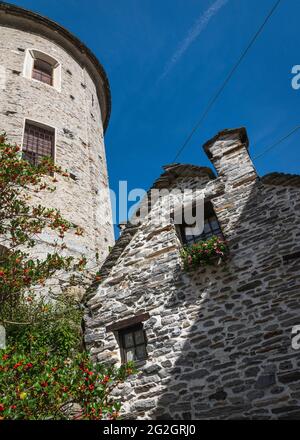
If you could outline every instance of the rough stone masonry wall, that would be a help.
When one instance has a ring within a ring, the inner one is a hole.
[[[82,238],[69,233],[65,240],[71,254],[95,255],[96,250],[99,250],[100,262],[105,259],[114,240],[113,236],[111,207],[109,199],[107,170],[101,112],[95,85],[87,71],[64,49],[50,40],[38,35],[9,27],[1,26],[0,53],[0,63],[3,89],[0,88],[0,130],[6,130],[9,141],[21,145],[25,118],[56,128],[56,144],[55,157],[56,163],[75,175],[76,181],[58,176],[57,191],[53,193],[34,198],[33,202],[60,209],[64,217],[86,230]],[[26,78],[22,75],[26,49],[35,49],[47,53],[57,60],[62,65],[61,92],[43,83]],[[39,255],[47,252],[53,241],[51,234],[43,234],[42,239],[43,243],[38,250]]]
[[[299,223],[300,201],[299,187],[267,184],[257,177],[247,151],[247,147],[237,131],[217,138],[207,149],[220,177],[210,181],[199,178],[177,178],[177,186],[205,188],[207,197],[211,199],[230,248],[230,258],[226,265],[203,268],[187,273],[183,272],[179,254],[181,245],[174,226],[170,224],[162,229],[145,220],[109,274],[90,300],[86,320],[86,342],[94,357],[100,362],[120,363],[119,347],[114,333],[105,331],[107,325],[148,311],[151,317],[144,325],[148,341],[148,360],[139,366],[141,373],[119,389],[123,393],[125,417],[156,419],[259,419],[300,418],[300,353],[291,348],[291,328],[300,323],[299,281],[300,258],[287,260],[282,258],[299,250]]]

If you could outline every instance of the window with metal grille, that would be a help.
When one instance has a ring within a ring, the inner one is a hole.
[[[24,134],[23,149],[22,147],[23,158],[27,160],[34,165],[38,165],[43,157],[50,157],[54,160],[54,129],[49,128],[45,128],[30,122],[26,121]]]
[[[134,327],[130,327],[125,329],[119,330],[119,340],[121,352],[122,362],[136,361],[143,360],[147,358],[146,344],[146,337],[142,322]]]
[[[204,229],[202,230],[196,225],[188,225],[184,223],[180,226],[181,237],[184,244],[194,244],[200,241],[204,241],[214,236],[218,236],[223,239],[224,237],[217,218],[212,205],[211,202],[206,202],[204,208]]]
[[[34,62],[32,74],[32,78],[45,83],[52,86],[53,84],[53,66],[49,63],[43,60],[39,59],[35,59]]]

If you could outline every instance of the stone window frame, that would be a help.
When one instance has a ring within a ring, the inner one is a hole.
[[[55,164],[56,162],[56,149],[57,135],[57,131],[56,127],[50,125],[40,121],[29,118],[24,118],[23,125],[22,137],[21,146],[21,153],[23,153],[24,140],[25,134],[26,123],[28,123],[36,126],[46,130],[53,131],[53,138],[54,136],[52,151],[52,159]]]
[[[191,228],[191,225],[188,225],[183,222],[182,224],[176,226],[178,235],[182,244],[185,245],[192,245],[198,243],[199,241],[203,241],[207,240],[213,236],[217,236],[224,239],[224,235],[218,218],[215,211],[211,200],[204,200],[204,222],[209,225],[210,231],[208,232],[203,231],[200,235],[196,236],[196,235],[190,240],[187,239],[186,228]],[[217,227],[215,229],[212,225],[212,220],[217,223]]]
[[[26,49],[25,54],[24,64],[23,71],[23,76],[30,80],[54,89],[61,93],[61,73],[62,69],[61,67],[61,63],[56,60],[53,56],[34,48],[29,48],[31,49]],[[52,66],[53,70],[52,84],[47,84],[47,83],[34,78],[33,79],[33,74],[34,64],[35,60],[39,60],[44,61]]]

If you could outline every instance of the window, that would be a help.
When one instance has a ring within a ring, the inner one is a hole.
[[[24,159],[28,160],[32,165],[37,165],[43,157],[52,157],[54,160],[54,146],[55,132],[52,128],[43,126],[39,124],[27,121],[26,121],[25,125],[23,145],[22,151]]]
[[[147,358],[146,344],[146,338],[142,323],[135,326],[125,329],[119,331],[119,340],[121,351],[122,362],[136,361],[143,360]]]
[[[32,74],[32,78],[45,83],[52,86],[53,82],[53,66],[49,63],[46,61],[39,59],[35,59],[34,62]]]
[[[114,332],[115,335],[120,347],[121,355],[122,362],[125,363],[131,361],[139,361],[147,359],[147,349],[146,351],[147,341],[145,331],[143,325],[144,322],[151,318],[150,317],[149,313],[143,313],[127,319],[118,322],[114,322],[110,325],[106,327],[106,332]]]
[[[23,76],[28,79],[38,81],[53,87],[59,91],[61,90],[61,67],[60,63],[51,56],[47,54],[37,50],[33,49],[27,49],[26,51],[23,72]]]
[[[224,238],[217,218],[212,205],[211,202],[206,202],[204,208],[204,229],[200,230],[198,226],[194,225],[188,225],[184,224],[180,225],[180,229],[182,241],[186,244],[194,244],[200,241],[209,239],[214,236],[218,236],[223,239]]]

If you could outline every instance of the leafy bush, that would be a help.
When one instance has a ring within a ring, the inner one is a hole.
[[[7,339],[8,346],[14,347],[19,351],[28,353],[47,350],[48,352],[63,356],[70,356],[72,353],[80,351],[82,343],[82,336],[81,325],[83,312],[79,304],[71,299],[60,297],[54,301],[50,302],[42,298],[36,298],[28,295],[20,296],[18,303],[12,310],[9,305],[2,309],[0,320],[6,329]]]
[[[13,317],[16,321],[4,321],[7,333],[8,349],[0,351],[0,418],[18,420],[71,419],[69,418],[96,420],[118,418],[121,405],[117,399],[111,397],[112,391],[130,375],[136,373],[133,364],[122,365],[120,368],[106,367],[100,364],[94,364],[86,353],[80,351],[82,338],[81,329],[82,312],[79,306],[70,300],[62,300],[50,303],[38,298],[27,297],[19,301]]]
[[[28,194],[56,190],[50,184],[57,182],[55,174],[59,174],[63,178],[68,178],[68,174],[46,157],[38,166],[33,166],[21,157],[19,146],[8,145],[4,135],[0,135],[0,323],[7,329],[7,350],[0,350],[0,419],[31,419],[35,420],[80,418],[87,419],[117,418],[121,404],[111,396],[113,389],[135,371],[132,364],[124,365],[117,369],[93,364],[87,354],[83,353],[81,329],[82,311],[79,305],[61,297],[51,302],[51,289],[47,287],[47,281],[58,273],[65,272],[71,273],[69,286],[87,287],[86,282],[90,283],[89,275],[81,276],[85,268],[87,261],[83,255],[79,261],[63,255],[64,246],[63,239],[66,232],[71,231],[79,237],[83,232],[80,228],[64,219],[58,210],[28,204]],[[56,232],[58,239],[53,241],[53,253],[42,260],[33,257],[24,251],[36,245],[38,236],[44,229]],[[47,295],[47,300],[43,299],[42,294]]]
[[[228,244],[219,237],[215,236],[205,241],[201,241],[195,244],[186,246],[182,249],[181,254],[185,270],[189,271],[194,268],[198,267],[202,265],[211,265],[215,264],[219,260],[224,261],[228,257],[229,251]]]
[[[120,369],[105,367],[99,364],[94,365],[86,354],[78,354],[73,358],[69,359],[40,350],[31,354],[25,353],[11,349],[0,351],[0,418],[14,420],[36,420],[87,419],[91,420],[114,419],[119,418],[120,403],[111,396],[113,389],[135,371],[132,364],[123,365]]]
[[[64,256],[62,252],[66,247],[62,240],[67,232],[71,231],[75,234],[82,235],[83,231],[75,225],[63,218],[58,210],[45,207],[40,205],[36,206],[29,202],[30,194],[41,193],[45,191],[55,192],[53,183],[57,182],[55,175],[60,175],[62,179],[69,176],[67,172],[56,166],[50,158],[44,158],[36,167],[23,159],[18,146],[8,144],[4,134],[0,135],[0,245],[6,248],[6,252],[0,252],[0,315],[3,303],[10,303],[13,308],[22,293],[45,286],[46,281],[59,271],[74,272],[82,272],[87,262],[83,256],[78,262],[74,258]],[[25,252],[25,248],[33,248],[37,243],[38,235],[45,230],[51,231],[57,235],[57,240],[53,240],[53,254],[49,253],[45,259],[35,259]]]

